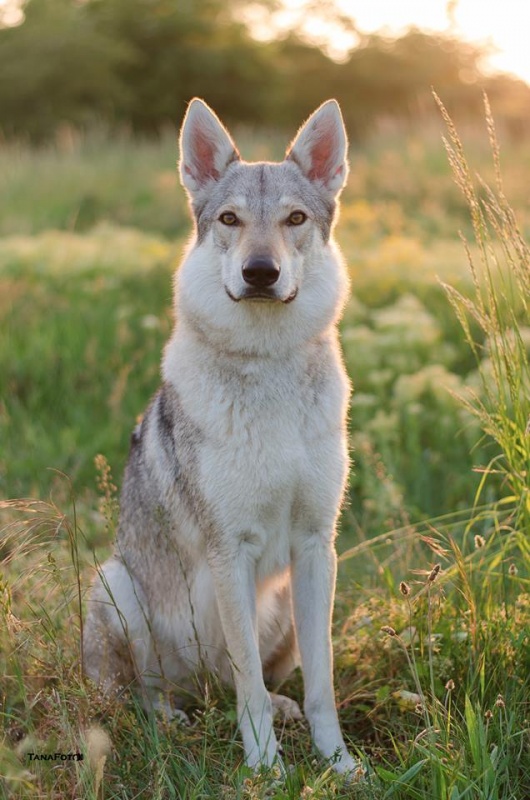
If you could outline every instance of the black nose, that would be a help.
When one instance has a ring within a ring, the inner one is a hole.
[[[245,282],[254,287],[259,288],[263,288],[271,286],[278,280],[280,273],[280,267],[271,257],[265,256],[257,256],[250,258],[242,268],[242,274]]]

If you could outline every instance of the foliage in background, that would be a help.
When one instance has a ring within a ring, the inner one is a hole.
[[[22,25],[0,28],[0,129],[6,137],[23,136],[40,141],[54,135],[65,123],[79,128],[99,122],[114,129],[128,127],[138,133],[154,134],[170,122],[180,119],[191,96],[203,96],[228,123],[239,122],[293,128],[327,97],[334,96],[342,103],[350,136],[356,141],[380,123],[398,120],[411,122],[432,115],[431,85],[442,93],[451,112],[459,118],[476,118],[480,110],[480,87],[487,88],[498,116],[502,116],[514,136],[521,138],[528,130],[529,87],[507,76],[484,77],[481,73],[482,49],[446,35],[429,35],[413,29],[395,41],[376,35],[359,35],[359,43],[344,62],[333,61],[317,46],[288,31],[283,38],[266,43],[255,40],[244,21],[246,6],[259,7],[266,17],[276,5],[273,0],[250,4],[241,0],[196,0],[176,3],[163,0],[25,0]],[[336,11],[333,3],[315,2],[316,12],[336,18],[338,27],[355,26]]]

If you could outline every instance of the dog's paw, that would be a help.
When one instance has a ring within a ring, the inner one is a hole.
[[[273,708],[273,712],[274,716],[278,716],[285,722],[295,721],[303,719],[303,715],[297,702],[285,696],[273,693],[270,693],[270,697]]]
[[[255,765],[252,769],[253,775],[266,782],[270,787],[281,786],[292,770],[291,766],[286,765],[283,756],[283,752],[280,746],[272,765],[267,765],[261,762]]]
[[[361,783],[366,779],[367,771],[364,765],[359,761],[351,756],[348,752],[344,752],[342,755],[332,761],[331,766],[334,771],[344,776],[348,784],[354,784]]]

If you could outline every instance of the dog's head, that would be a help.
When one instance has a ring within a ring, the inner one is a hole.
[[[184,265],[187,275],[206,303],[214,290],[222,289],[227,304],[246,308],[238,314],[247,317],[251,312],[255,323],[261,315],[279,314],[270,310],[296,306],[300,313],[304,304],[320,304],[322,313],[331,288],[336,287],[330,304],[336,308],[344,281],[340,279],[337,258],[330,245],[330,235],[336,212],[336,202],[347,176],[347,139],[339,107],[336,101],[330,100],[317,109],[299,131],[281,163],[247,163],[242,161],[232,138],[214,113],[203,101],[196,99],[190,103],[182,128],[180,142],[180,176],[189,198],[196,225],[196,237]],[[215,317],[220,320],[219,299],[216,295]],[[234,318],[234,308],[224,310]]]

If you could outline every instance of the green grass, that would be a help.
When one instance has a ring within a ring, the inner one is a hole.
[[[0,275],[3,309],[1,368],[7,390],[0,428],[4,445],[0,469],[2,493],[10,497],[45,492],[52,483],[47,467],[57,468],[68,474],[78,488],[94,487],[94,456],[103,449],[120,473],[132,425],[158,384],[160,352],[171,326],[171,288],[170,261],[180,248],[133,231],[103,229],[86,239],[74,234],[42,234],[29,242],[0,244],[5,261]]]
[[[191,706],[192,728],[147,719],[133,704],[105,700],[81,677],[79,646],[84,598],[94,566],[109,554],[115,523],[115,484],[120,482],[131,429],[158,383],[161,350],[171,330],[171,277],[187,232],[185,204],[171,171],[175,157],[172,134],[158,142],[107,141],[101,132],[85,139],[66,133],[57,145],[37,152],[13,145],[0,151],[8,191],[0,247],[0,495],[36,499],[3,504],[0,546],[0,795],[19,798],[319,798],[424,798],[518,800],[530,795],[530,602],[529,399],[530,297],[524,214],[517,225],[503,193],[520,202],[527,153],[511,149],[501,188],[497,152],[491,166],[484,161],[484,144],[473,134],[474,160],[496,187],[493,195],[474,180],[453,129],[449,130],[450,154],[463,194],[452,184],[442,145],[433,137],[377,141],[354,157],[338,234],[350,266],[353,294],[341,327],[345,359],[355,387],[350,419],[354,464],[339,540],[340,562],[334,633],[337,696],[343,729],[353,749],[370,758],[370,778],[363,787],[348,787],[314,756],[305,723],[277,727],[287,760],[295,768],[283,784],[245,769],[235,723],[234,697],[214,682]],[[245,156],[281,155],[281,142],[272,135],[265,146],[247,134]],[[61,763],[29,761],[28,752],[82,752],[86,760]],[[301,702],[302,682],[297,673],[283,689]],[[457,235],[460,227],[470,236],[469,259]]]

